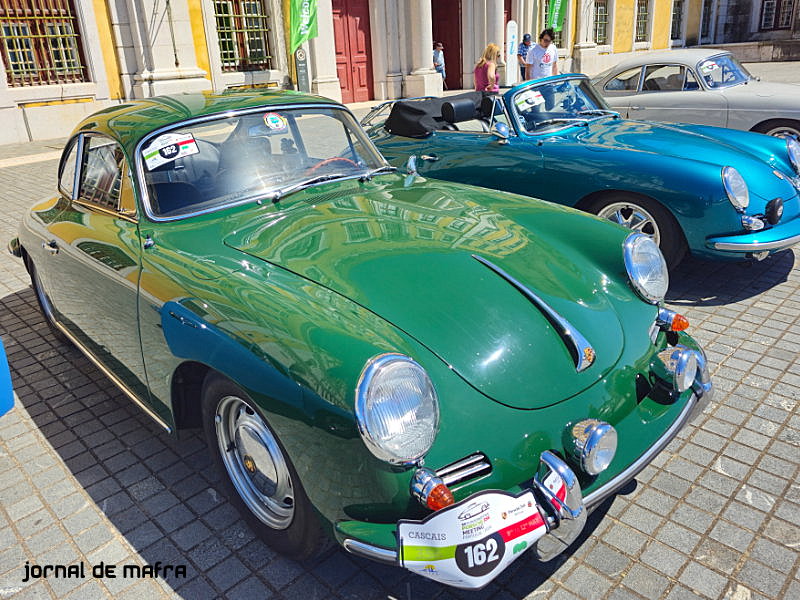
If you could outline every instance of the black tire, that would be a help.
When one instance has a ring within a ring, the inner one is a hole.
[[[301,561],[316,558],[333,546],[333,541],[322,529],[320,521],[303,488],[299,477],[281,443],[248,395],[239,386],[213,371],[205,379],[202,392],[203,425],[212,459],[221,476],[223,491],[252,529],[256,535],[276,551],[292,559]],[[291,499],[291,517],[287,519],[283,513],[274,516],[278,526],[272,526],[256,514],[247,502],[254,503],[267,520],[271,513],[270,506],[285,512],[288,496],[278,501],[273,497],[263,503],[258,495],[259,488],[267,487],[265,483],[274,484],[274,492],[277,496],[282,489],[280,474],[274,483],[262,474],[260,468],[273,467],[272,473],[280,473],[284,466],[288,471],[289,492]],[[218,431],[230,431],[230,410],[234,410],[249,421],[235,429],[241,434],[231,448],[226,433]],[[246,452],[255,449],[264,451],[255,454],[259,462]],[[227,444],[229,448],[224,459],[221,445]],[[260,435],[254,435],[253,425],[256,429],[263,427]],[[274,453],[280,452],[279,459]]]
[[[619,192],[601,197],[596,200],[587,208],[587,212],[603,217],[627,227],[658,238],[660,248],[670,270],[676,267],[685,256],[688,250],[688,246],[682,230],[673,215],[658,202],[649,198],[630,193]],[[630,223],[634,222],[638,216],[644,216],[647,222],[641,228],[642,222],[638,222],[639,227],[633,227],[628,223],[624,222],[626,215],[630,215]],[[621,218],[615,218],[605,213],[619,214]]]
[[[55,324],[53,309],[50,301],[43,289],[39,280],[36,268],[31,259],[26,255],[24,260],[31,279],[32,286],[37,302],[47,324],[54,337],[61,343],[72,346],[72,342]]]
[[[796,136],[800,139],[800,121],[785,119],[773,119],[760,123],[753,128],[752,131],[773,136],[783,136],[787,134]]]

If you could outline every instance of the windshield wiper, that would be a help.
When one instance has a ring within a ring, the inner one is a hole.
[[[613,111],[605,109],[590,109],[586,110],[578,111],[578,114],[585,115],[591,115],[612,116],[616,118],[620,118],[620,113]]]
[[[385,165],[378,168],[376,168],[365,173],[360,176],[359,178],[360,182],[369,181],[376,175],[382,173],[392,172],[397,171],[397,168],[389,165]]]
[[[322,175],[298,182],[283,188],[278,189],[270,193],[268,196],[271,199],[272,203],[276,203],[280,201],[280,199],[287,195],[313,185],[327,181],[349,176],[352,174],[336,173]]]
[[[553,118],[538,122],[534,124],[534,129],[544,125],[548,124],[564,122],[575,122],[576,124],[580,124],[584,126],[588,125],[587,119],[569,118]]]

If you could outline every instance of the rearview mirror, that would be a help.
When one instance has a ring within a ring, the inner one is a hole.
[[[499,122],[495,122],[492,127],[490,133],[497,138],[504,141],[508,139],[509,135],[509,127],[505,123]]]
[[[417,175],[417,159],[416,155],[411,155],[408,159],[406,166],[406,170],[407,174],[412,175]]]

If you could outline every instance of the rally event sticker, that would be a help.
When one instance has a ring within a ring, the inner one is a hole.
[[[519,109],[523,109],[527,106],[536,106],[546,102],[540,91],[536,90],[528,90],[516,96],[515,103]]]
[[[283,116],[277,113],[272,112],[264,115],[264,121],[266,125],[271,131],[276,132],[284,131],[288,128],[288,123],[287,119]]]
[[[167,133],[157,137],[142,152],[147,169],[151,170],[182,157],[188,156],[199,152],[195,139],[191,133]]]
[[[715,70],[719,69],[721,67],[713,61],[707,61],[701,64],[699,68],[702,74],[706,75],[711,74]]]
[[[517,496],[501,491],[480,492],[457,504],[437,512],[422,521],[398,521],[398,533],[401,565],[418,574],[443,583],[466,589],[477,589],[487,584],[546,533],[546,526],[540,514],[532,492],[528,490]],[[557,488],[557,482],[553,480],[552,485]]]

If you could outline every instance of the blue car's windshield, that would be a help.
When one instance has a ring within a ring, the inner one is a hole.
[[[579,78],[564,80],[558,80],[522,89],[513,96],[512,101],[514,116],[521,128],[529,133],[545,131],[554,128],[561,128],[570,124],[586,122],[589,118],[596,118],[615,113],[609,110],[605,102],[595,93],[588,80]]]
[[[749,72],[731,55],[719,55],[700,61],[697,66],[697,70],[709,88],[717,88],[734,86],[745,82],[752,78]]]

